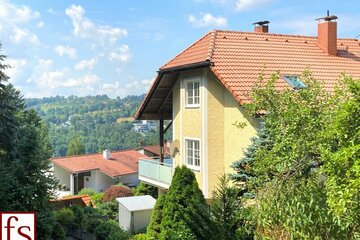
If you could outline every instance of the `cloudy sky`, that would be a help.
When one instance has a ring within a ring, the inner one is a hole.
[[[88,95],[107,94],[111,97],[123,97],[130,94],[141,94],[146,92],[159,67],[190,44],[212,29],[224,29],[244,31],[253,31],[251,23],[262,20],[270,20],[270,31],[274,33],[316,35],[316,18],[324,16],[327,10],[338,17],[338,36],[354,38],[360,35],[360,0],[354,0],[305,0],[299,1],[277,0],[145,0],[100,1],[64,0],[59,1],[37,0],[27,1],[11,0],[0,0],[0,41],[2,45],[2,53],[8,55],[7,64],[12,67],[6,71],[13,84],[20,89],[25,97],[38,97],[58,95]]]

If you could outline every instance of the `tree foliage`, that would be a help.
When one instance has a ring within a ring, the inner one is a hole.
[[[85,154],[85,145],[83,143],[81,139],[78,135],[75,135],[70,141],[68,145],[66,154],[67,156],[78,155]]]
[[[34,211],[38,213],[38,232],[43,234],[37,238],[42,239],[50,238],[54,227],[50,225],[51,221],[48,221],[48,225],[43,224],[46,219],[52,219],[48,202],[52,195],[52,190],[56,186],[56,182],[50,171],[50,164],[49,159],[51,155],[51,150],[49,141],[47,128],[34,110],[27,110],[20,92],[7,82],[8,78],[3,71],[7,66],[3,64],[5,56],[0,54],[0,197],[0,211]]]
[[[150,222],[147,228],[147,237],[152,240],[159,239],[159,235],[161,231],[161,224],[163,216],[163,211],[166,194],[164,195],[160,195],[157,200],[153,210]]]
[[[211,209],[213,222],[215,223],[216,229],[216,237],[213,239],[226,239],[231,240],[238,239],[236,235],[237,230],[241,225],[240,213],[241,209],[241,202],[238,197],[239,191],[234,187],[229,186],[230,179],[225,175],[224,175],[219,178],[219,183],[213,192],[212,197]]]
[[[131,190],[127,187],[123,186],[119,186],[113,185],[105,190],[104,192],[103,201],[105,202],[112,201],[119,197],[126,197],[133,196],[133,194]]]
[[[255,214],[256,234],[260,239],[355,239],[359,237],[358,216],[360,216],[359,205],[359,121],[359,80],[353,80],[343,75],[342,80],[343,84],[338,88],[337,94],[330,94],[322,87],[322,83],[313,78],[309,72],[305,71],[300,79],[306,84],[307,88],[280,90],[276,87],[277,81],[281,81],[278,73],[273,75],[269,81],[265,81],[262,75],[253,93],[253,103],[247,107],[251,114],[262,112],[266,113],[263,120],[266,128],[268,144],[257,146],[252,155],[252,174],[257,177],[249,179],[250,185],[256,186],[256,193],[257,209]],[[239,170],[243,171],[241,164],[235,165]]]
[[[159,239],[211,239],[214,235],[214,228],[210,216],[210,211],[209,207],[206,203],[203,194],[199,188],[193,172],[184,166],[176,168],[170,187],[166,195],[161,215],[161,223]]]
[[[134,192],[134,195],[137,196],[145,195],[149,195],[155,198],[155,200],[158,196],[158,188],[151,185],[147,184],[143,182],[140,182],[136,188]]]

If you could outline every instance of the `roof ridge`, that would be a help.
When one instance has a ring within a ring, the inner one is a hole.
[[[213,54],[215,50],[215,45],[217,32],[218,31],[214,30],[210,32],[211,36],[210,38],[208,50],[207,54],[206,61],[210,61],[211,62],[213,55]]]
[[[70,158],[83,157],[88,156],[101,155],[104,153],[88,153],[86,154],[74,155],[64,156],[60,156],[49,158],[53,160],[57,159]],[[137,150],[133,149],[124,149],[122,150],[118,150],[112,151],[110,150],[111,153],[115,153],[128,152],[133,151],[138,152]]]
[[[210,34],[211,34],[215,31],[213,30],[204,35],[199,39],[197,40],[192,44],[186,48],[174,57],[161,66],[160,69],[164,68],[167,65],[179,56],[191,48],[206,37]],[[206,60],[208,59],[204,59],[204,61]]]

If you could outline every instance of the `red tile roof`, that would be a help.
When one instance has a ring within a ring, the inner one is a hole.
[[[73,173],[94,170],[99,170],[108,176],[113,177],[134,173],[138,172],[138,158],[146,158],[146,156],[134,150],[125,150],[123,151],[111,152],[111,158],[108,160],[104,159],[102,153],[96,154],[90,154],[75,156],[71,156],[59,158],[52,158],[51,161],[55,164]]]
[[[324,82],[324,85],[327,90],[332,90],[341,73],[349,74],[356,78],[360,78],[360,43],[357,39],[341,38],[337,39],[338,56],[330,56],[319,48],[317,44],[317,37],[263,33],[231,31],[215,30],[207,34],[160,68],[161,72],[176,67],[185,66],[196,63],[207,62],[211,63],[210,69],[240,104],[245,103],[250,101],[249,93],[252,89],[257,81],[258,77],[262,71],[266,77],[280,70],[280,74],[289,75],[300,75],[305,69],[309,69],[315,78]],[[158,77],[156,81],[162,81]],[[284,81],[283,86],[287,86]],[[139,116],[140,110],[136,116]],[[143,108],[144,104],[140,106]]]
[[[160,156],[160,146],[158,143],[157,145],[153,145],[143,146],[142,148],[147,151],[157,156]],[[166,156],[170,156],[170,148],[167,147],[165,143],[164,146],[164,155]]]
[[[78,206],[84,207],[87,206],[93,206],[92,201],[89,195],[82,195],[78,196],[74,196],[64,197],[60,199],[51,199],[50,202],[52,206],[56,209],[65,208],[63,207]]]

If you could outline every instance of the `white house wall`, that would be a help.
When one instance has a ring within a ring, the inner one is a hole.
[[[131,174],[120,176],[119,178],[119,182],[123,183],[124,185],[128,185],[137,186],[139,182],[138,175],[138,173],[133,173],[135,174]]]
[[[92,186],[93,186],[92,188],[98,192],[104,191],[105,190],[110,187],[110,186],[115,184],[115,180],[112,178],[106,175],[98,170],[94,170],[96,171],[92,171],[91,175],[95,177],[93,180]]]
[[[60,167],[55,164],[54,165],[54,175],[59,181],[61,185],[65,185],[69,190],[70,188],[70,177],[71,173],[68,171]]]

